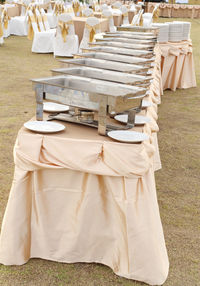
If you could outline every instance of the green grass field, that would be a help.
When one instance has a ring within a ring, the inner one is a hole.
[[[170,270],[168,279],[164,286],[200,286],[200,165],[200,34],[200,19],[191,21],[192,25],[191,37],[193,41],[198,87],[185,90],[165,91],[159,109],[159,144],[163,168],[156,173],[156,181],[160,211],[170,263]],[[33,116],[35,111],[35,99],[29,79],[50,75],[50,68],[60,67],[58,62],[50,55],[31,54],[31,43],[25,37],[9,37],[5,42],[4,46],[0,47],[0,224],[1,224],[7,201],[12,181],[14,165],[12,152],[17,133],[22,124]],[[38,259],[32,259],[24,266],[0,266],[0,286],[34,286],[39,285],[44,286],[48,285],[63,286],[67,285],[80,286],[139,286],[144,284],[118,277],[107,267],[99,264],[85,264],[81,263],[71,264],[64,264]]]

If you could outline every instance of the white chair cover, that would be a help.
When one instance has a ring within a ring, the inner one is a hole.
[[[131,24],[131,25],[135,26],[139,25],[141,16],[142,16],[144,10],[142,8],[133,18]]]
[[[29,5],[24,16],[21,16],[11,17],[10,24],[10,34],[20,36],[27,36],[28,30],[28,20],[27,22],[28,9],[30,8],[31,4],[29,4]]]
[[[82,16],[85,17],[92,17],[93,15],[93,10],[91,8],[87,8],[82,11]]]
[[[121,8],[122,15],[123,19],[123,23],[121,24],[125,25],[129,25],[128,14],[128,8],[127,10],[126,6],[123,5]]]
[[[37,53],[53,53],[54,49],[55,30],[54,29],[46,31],[39,32],[36,20],[34,23],[33,21],[31,22],[34,33],[34,36],[32,46],[32,52]],[[32,17],[33,15],[32,11],[29,10],[28,13],[29,17]]]
[[[41,13],[44,27],[46,31],[49,30],[50,30],[50,26],[48,21],[47,16],[43,8],[40,9]]]
[[[102,16],[106,18],[108,18],[109,24],[109,31],[112,32],[116,32],[116,27],[114,26],[114,22],[112,12],[106,9],[105,8],[102,12]]]
[[[71,18],[70,14],[60,14],[58,18],[58,22],[57,31],[55,39],[54,48],[54,56],[62,56],[71,57],[72,55],[77,53],[79,49],[79,42],[78,37],[75,33],[74,25],[72,21],[72,16]],[[66,23],[68,27],[68,33],[66,36],[62,35],[62,29],[60,23]]]
[[[86,20],[86,24],[85,26],[82,40],[80,44],[80,48],[79,51],[82,52],[82,49],[87,48],[89,47],[90,37],[90,30],[87,28],[89,27],[93,28],[95,30],[95,34],[100,33],[100,22],[98,18],[94,17],[90,17]]]
[[[3,25],[2,16],[2,12],[3,8],[2,10],[1,6],[0,4],[0,44],[1,46],[4,42],[3,35]]]
[[[3,8],[1,16],[3,31],[3,38],[6,38],[10,36],[10,21],[7,15],[7,9],[5,6],[4,9]],[[5,26],[5,24],[4,19],[5,21],[7,17],[7,26]]]
[[[143,21],[143,26],[146,27],[150,27],[152,24],[153,17],[153,13],[145,13],[142,15]]]
[[[45,31],[44,25],[42,19],[42,15],[41,15],[39,10],[36,8],[35,11],[36,13],[37,23],[41,32]]]

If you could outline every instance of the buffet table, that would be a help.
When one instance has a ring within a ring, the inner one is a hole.
[[[173,4],[161,3],[159,7],[159,16],[162,17],[184,18],[200,18],[200,5],[193,5],[177,4]],[[148,5],[148,12],[152,12],[156,4],[156,3],[149,2]]]
[[[157,145],[157,104],[160,100],[161,81],[160,66],[160,55],[158,46],[157,59],[153,75],[154,79],[149,92],[145,99],[154,104],[141,112],[151,118],[151,122],[142,127],[134,127],[133,130],[146,132],[150,139],[138,144],[128,144],[116,142],[107,137],[98,135],[97,130],[88,127],[67,123],[65,131],[57,134],[47,135],[35,134],[23,128],[19,131],[14,151],[15,165],[15,174],[3,222],[0,240],[0,263],[7,265],[20,265],[26,263],[30,258],[37,257],[54,261],[71,263],[78,262],[95,262],[107,265],[118,275],[131,279],[142,281],[154,285],[162,285],[167,278],[169,265],[168,259],[159,212],[155,184],[154,171],[159,168],[159,153]]]
[[[161,61],[161,68],[162,78],[163,90],[170,89],[174,91],[178,88],[187,88],[196,87],[196,80],[194,63],[192,49],[192,45],[191,41],[181,41],[183,42],[172,43],[174,42],[162,43],[159,44],[161,51],[162,58]]]

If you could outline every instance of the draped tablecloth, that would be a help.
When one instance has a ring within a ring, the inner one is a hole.
[[[173,4],[161,3],[159,7],[159,16],[162,17],[184,18],[200,18],[200,5],[195,5],[177,4]],[[152,12],[156,4],[157,3],[149,2],[148,5],[148,12]]]
[[[161,64],[162,82],[163,86],[163,90],[170,89],[174,91],[178,88],[187,88],[196,87],[196,80],[194,63],[192,49],[192,41],[181,41],[183,42],[172,43],[174,42],[162,43],[159,44],[161,51],[162,57]]]
[[[2,226],[0,241],[0,263],[7,265],[20,265],[26,263],[30,258],[35,257],[61,262],[95,262],[104,264],[112,268],[116,274],[127,278],[146,282],[152,285],[162,285],[167,278],[169,264],[158,207],[154,175],[154,170],[158,168],[155,156],[157,152],[157,162],[159,157],[157,143],[157,105],[160,101],[161,79],[159,67],[161,63],[157,62],[153,72],[154,79],[146,99],[154,104],[143,112],[151,118],[151,122],[143,127],[134,127],[134,130],[143,131],[149,134],[150,139],[139,144],[128,144],[113,142],[110,138],[98,135],[97,130],[92,128],[66,123],[66,130],[58,134],[46,135],[35,134],[23,128],[19,131],[14,150],[15,168],[14,178]]]

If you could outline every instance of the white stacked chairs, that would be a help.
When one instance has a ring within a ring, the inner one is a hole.
[[[30,18],[30,23],[32,26],[33,31],[34,33],[32,45],[32,52],[37,53],[53,53],[54,51],[54,50],[55,30],[39,31],[37,23],[35,18],[33,12],[29,10],[28,12],[29,20]]]
[[[92,9],[90,8],[86,8],[86,9],[82,11],[82,16],[85,17],[92,17],[94,14]]]
[[[112,12],[107,9],[105,9],[102,11],[102,15],[103,17],[108,19],[109,25],[109,31],[112,32],[116,32],[116,26],[115,28],[113,17]]]
[[[56,35],[54,45],[54,56],[58,56],[71,57],[78,52],[79,48],[79,40],[77,35],[75,35],[74,22],[73,24],[72,18],[70,14],[62,14],[58,16],[58,22]]]
[[[121,8],[122,15],[123,19],[122,25],[126,25],[124,26],[129,25],[128,12],[128,10],[126,6],[124,4]]]
[[[82,40],[80,44],[80,47],[79,51],[82,52],[82,49],[88,48],[89,46],[89,44],[87,43],[94,41],[94,35],[100,33],[100,22],[98,18],[94,17],[89,17],[86,21],[86,22],[85,26]]]

